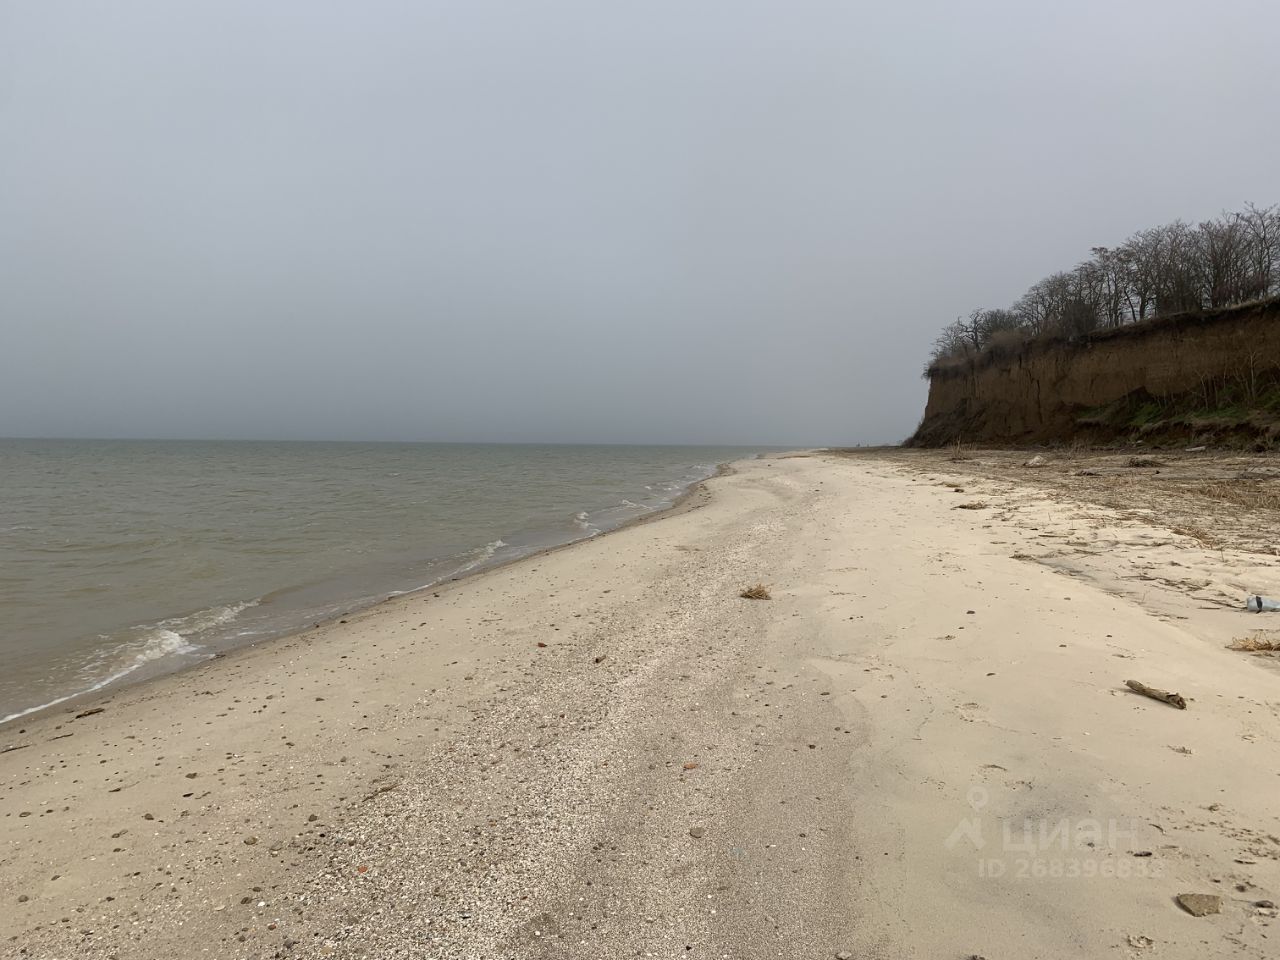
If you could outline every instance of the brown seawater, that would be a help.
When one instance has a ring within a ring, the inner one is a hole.
[[[78,695],[189,666],[229,648],[289,633],[383,599],[606,530],[668,505],[692,484],[712,474],[718,464],[761,452],[761,448],[702,447],[261,442],[0,440],[0,724]]]

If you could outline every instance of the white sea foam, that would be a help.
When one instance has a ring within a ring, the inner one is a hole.
[[[492,559],[498,550],[508,545],[503,540],[499,539],[486,544],[482,547],[472,552],[468,561],[461,566],[455,575],[471,571]]]
[[[97,692],[125,678],[151,663],[172,656],[195,656],[203,649],[187,638],[230,622],[244,610],[257,604],[256,600],[202,610],[188,616],[168,619],[146,628],[135,638],[119,644],[106,654],[101,653],[86,665],[82,675],[87,685],[70,693],[0,718],[2,724],[83,696]],[[96,676],[105,664],[110,664],[110,672],[105,676]]]
[[[588,536],[595,536],[601,532],[600,528],[591,521],[590,514],[585,511],[580,511],[574,515],[575,524]]]
[[[187,643],[179,634],[166,630],[156,630],[149,637],[127,665],[79,690],[46,702],[0,718],[0,725],[8,722],[88,694],[99,691],[133,673],[148,663],[170,655],[197,652],[198,648]]]
[[[207,608],[186,616],[167,619],[160,621],[155,625],[158,629],[175,633],[182,637],[188,637],[231,622],[245,610],[258,605],[258,599],[221,606]]]
[[[8,715],[0,719],[0,725],[11,721],[65,702],[78,697],[98,691],[132,671],[125,671],[119,674],[108,677],[89,687],[54,699],[49,701]]]
[[[161,629],[156,631],[146,639],[141,649],[136,654],[132,665],[133,670],[147,663],[175,653],[190,653],[195,652],[197,648],[186,641],[183,636],[173,631]]]

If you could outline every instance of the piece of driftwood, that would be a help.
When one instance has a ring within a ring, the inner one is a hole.
[[[1149,686],[1135,680],[1126,680],[1126,686],[1138,693],[1151,698],[1165,702],[1179,709],[1185,710],[1187,706],[1185,699],[1180,695]]]

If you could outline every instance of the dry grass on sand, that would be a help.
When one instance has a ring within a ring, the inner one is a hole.
[[[1228,645],[1228,649],[1246,652],[1273,652],[1280,651],[1280,639],[1264,637],[1261,630],[1250,636],[1237,638]]]
[[[762,583],[759,583],[743,589],[739,594],[740,598],[756,600],[768,600],[772,598],[768,587]]]

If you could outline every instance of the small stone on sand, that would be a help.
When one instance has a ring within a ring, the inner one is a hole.
[[[1208,915],[1221,913],[1221,897],[1216,895],[1192,893],[1183,893],[1176,897],[1178,904],[1187,912],[1196,917],[1203,917]]]

